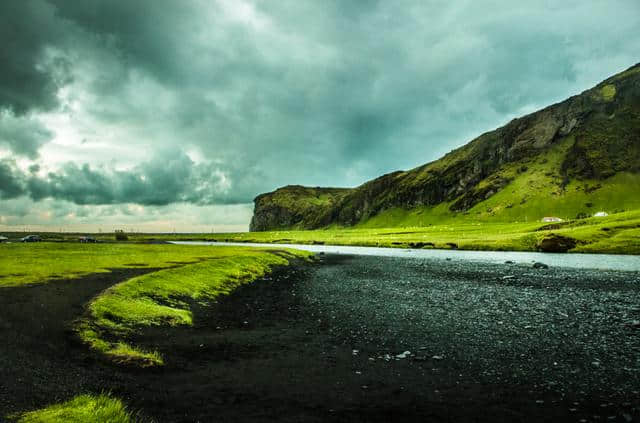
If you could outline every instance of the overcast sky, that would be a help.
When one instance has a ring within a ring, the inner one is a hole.
[[[6,0],[0,2],[0,229],[103,230],[122,228],[155,231],[247,230],[254,196],[287,184],[322,186],[355,186],[381,174],[423,164],[516,117],[577,93],[640,61],[640,3],[636,0],[494,1],[250,0]]]

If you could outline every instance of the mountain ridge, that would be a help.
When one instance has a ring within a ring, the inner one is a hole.
[[[251,231],[286,229],[314,229],[332,226],[380,225],[399,226],[404,222],[384,217],[394,213],[421,213],[420,225],[434,221],[472,215],[479,219],[513,220],[519,218],[518,211],[529,213],[530,205],[535,204],[537,214],[556,214],[554,210],[565,210],[569,214],[588,214],[594,206],[640,207],[640,201],[624,198],[611,202],[608,192],[619,191],[622,179],[633,194],[640,194],[640,146],[640,63],[568,99],[515,119],[496,129],[484,133],[439,159],[406,171],[396,171],[381,176],[354,188],[332,188],[287,186],[256,197],[254,214],[250,227]],[[540,197],[544,194],[553,199],[546,210]],[[505,195],[506,188],[511,187],[512,195]],[[496,205],[493,198],[500,198],[502,203]],[[416,219],[409,219],[404,223],[416,223]],[[492,205],[481,209],[484,203]]]

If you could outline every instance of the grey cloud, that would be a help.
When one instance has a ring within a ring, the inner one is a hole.
[[[10,159],[0,160],[0,199],[10,199],[19,197],[26,194],[24,175],[18,170],[14,161]]]
[[[67,82],[68,74],[68,63],[54,54],[47,55],[47,49],[54,47],[59,49],[64,47],[64,43],[66,24],[55,17],[55,10],[46,0],[31,0],[27,1],[0,1],[0,39],[2,43],[0,50],[0,109],[9,109],[18,114],[23,114],[31,110],[50,110],[59,104],[56,95],[59,88]]]
[[[48,229],[64,227],[68,230],[94,232],[118,229],[169,232],[175,230],[182,231],[195,230],[201,232],[232,230],[236,231],[248,229],[246,223],[250,219],[252,207],[248,204],[228,206],[196,206],[181,204],[163,206],[97,205],[78,205],[62,200],[49,199],[36,202],[27,197],[23,197],[4,201],[0,218],[0,229],[14,229],[17,225],[21,230],[26,226],[30,230]]]
[[[637,61],[640,39],[633,35],[640,24],[640,5],[634,0],[603,2],[567,1],[550,8],[549,2],[457,2],[448,4],[430,1],[329,1],[227,2],[234,7],[247,5],[249,12],[235,16],[221,2],[153,0],[88,0],[84,1],[36,0],[29,2],[4,2],[0,11],[24,17],[12,28],[13,40],[0,76],[0,106],[18,112],[56,107],[55,92],[66,83],[79,99],[90,98],[69,116],[95,125],[91,140],[114,126],[123,134],[122,145],[135,144],[173,151],[173,155],[161,152],[155,159],[140,158],[130,171],[118,171],[100,164],[71,163],[45,177],[18,175],[11,192],[24,185],[30,197],[63,199],[80,204],[168,204],[176,201],[197,204],[245,203],[258,193],[286,184],[352,186],[389,171],[422,164],[507,121],[521,110],[529,111],[574,94]],[[32,157],[43,137],[12,145],[12,151]],[[192,149],[201,153],[205,163],[194,163],[181,152]],[[23,133],[35,133],[25,126]]]
[[[78,165],[74,163],[68,163],[56,172],[49,172],[45,178],[33,175],[25,179],[28,193],[35,200],[50,198],[67,201],[81,205],[95,205],[129,203],[145,205],[163,205],[182,202],[196,204],[205,204],[247,202],[247,198],[239,198],[229,193],[230,185],[225,180],[224,171],[211,164],[204,163],[196,164],[185,154],[177,150],[159,153],[151,160],[140,164],[130,170],[116,170],[103,167],[93,168],[88,164]]]
[[[55,135],[39,121],[31,117],[25,116],[17,117],[8,112],[0,112],[0,146],[7,146],[14,154],[34,159],[38,156],[38,151],[40,147],[51,139]]]

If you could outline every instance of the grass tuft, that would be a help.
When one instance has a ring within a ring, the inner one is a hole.
[[[606,101],[612,101],[614,98],[616,93],[616,89],[615,85],[611,84],[607,84],[602,87],[600,91],[601,93],[602,98]]]
[[[108,395],[103,394],[101,395],[80,395],[66,402],[59,404],[55,404],[42,409],[11,416],[9,418],[19,423],[58,423],[62,422],[71,423],[102,422],[100,423],[131,423],[135,422],[135,418],[129,413],[123,403],[119,400]]]

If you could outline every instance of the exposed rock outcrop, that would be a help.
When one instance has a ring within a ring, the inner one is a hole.
[[[577,246],[577,241],[572,238],[556,234],[549,234],[540,241],[537,245],[537,250],[544,252],[563,253],[569,251]]]

